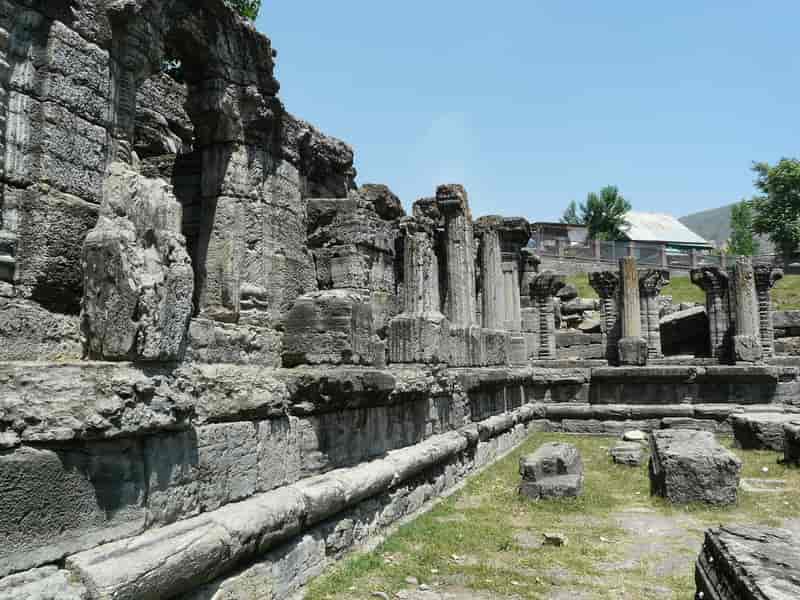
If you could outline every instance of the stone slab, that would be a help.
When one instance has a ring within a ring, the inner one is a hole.
[[[784,424],[796,419],[796,415],[781,413],[744,413],[731,415],[731,421],[737,446],[744,449],[767,449],[782,452],[784,447]]]

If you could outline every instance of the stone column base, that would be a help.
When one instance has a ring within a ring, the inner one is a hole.
[[[619,361],[621,365],[632,366],[644,366],[647,364],[648,352],[648,346],[647,342],[644,338],[632,337],[627,337],[619,340],[618,345]]]
[[[736,335],[733,344],[734,358],[735,362],[757,362],[763,359],[763,348],[761,344],[761,340],[757,336],[741,335]]]
[[[433,313],[429,314],[415,315],[401,314],[391,320],[389,326],[389,363],[422,363],[433,364],[447,362],[449,351],[449,323],[443,315]]]

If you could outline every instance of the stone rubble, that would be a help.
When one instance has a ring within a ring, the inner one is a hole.
[[[541,446],[531,455],[521,457],[519,470],[522,480],[519,490],[519,494],[535,500],[569,497],[576,497],[582,494],[584,477],[582,460],[579,451],[574,446],[564,443],[548,443]]]

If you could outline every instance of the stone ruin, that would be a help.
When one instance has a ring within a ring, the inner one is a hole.
[[[452,487],[538,430],[598,433],[690,427],[726,433],[736,412],[791,412],[800,386],[800,363],[774,359],[768,290],[780,273],[740,263],[730,273],[704,268],[692,276],[707,291],[711,358],[670,363],[661,350],[657,297],[669,277],[660,270],[639,271],[631,260],[615,271],[590,275],[603,311],[598,358],[560,361],[556,328],[563,275],[539,268],[525,218],[473,217],[466,189],[443,184],[406,214],[400,201],[385,185],[357,185],[353,149],[291,114],[280,100],[272,43],[220,0],[2,0],[0,9],[0,370],[0,592],[11,598],[219,599],[245,597],[255,589],[274,598],[289,597],[329,563]],[[179,65],[179,77],[164,72],[167,62]]]

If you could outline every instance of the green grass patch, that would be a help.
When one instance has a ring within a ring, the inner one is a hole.
[[[505,598],[547,598],[555,589],[568,588],[598,599],[649,598],[654,588],[678,598],[693,597],[693,560],[699,552],[703,530],[720,523],[747,522],[780,525],[784,519],[800,515],[800,472],[777,464],[777,453],[735,450],[744,461],[743,477],[775,478],[788,481],[784,493],[751,494],[740,491],[740,501],[735,507],[673,506],[649,495],[648,467],[632,468],[611,464],[607,449],[616,441],[612,438],[540,433],[532,435],[519,449],[468,482],[461,491],[439,503],[434,509],[403,526],[373,552],[353,554],[309,585],[308,600],[368,598],[378,590],[392,597],[400,590],[412,589],[405,581],[409,576],[436,589],[454,588]],[[548,441],[568,441],[580,448],[587,478],[584,495],[577,499],[533,502],[517,495],[519,457]],[[646,522],[675,524],[684,537],[666,538],[668,546],[648,549],[648,543],[662,535],[621,523],[620,515],[642,515]],[[569,543],[563,547],[536,546],[545,531],[566,534]],[[662,562],[678,556],[679,568],[663,571]]]

